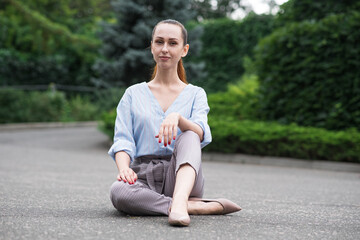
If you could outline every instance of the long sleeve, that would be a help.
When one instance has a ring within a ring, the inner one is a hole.
[[[119,103],[117,107],[117,115],[115,123],[115,127],[114,142],[109,150],[108,154],[115,160],[115,153],[121,151],[125,151],[130,157],[133,162],[136,151],[136,147],[134,139],[133,130],[133,125],[131,109],[132,103],[131,105],[132,100],[131,95],[129,89],[127,89],[124,94]]]
[[[210,109],[209,105],[208,105],[206,93],[201,87],[200,89],[196,94],[192,109],[191,115],[192,116],[188,119],[197,124],[202,128],[204,133],[203,137],[203,141],[201,142],[201,146],[202,148],[209,144],[212,140],[212,138],[210,128],[208,124],[208,120],[207,115],[209,113]]]

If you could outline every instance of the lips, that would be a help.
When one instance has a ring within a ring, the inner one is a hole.
[[[170,57],[162,56],[158,57],[162,60],[166,61],[166,60],[170,59]]]

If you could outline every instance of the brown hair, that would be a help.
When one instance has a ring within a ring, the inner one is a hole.
[[[169,24],[173,24],[179,26],[181,29],[183,40],[183,45],[184,47],[187,43],[187,35],[188,37],[187,31],[183,25],[179,22],[175,20],[171,19],[166,19],[168,20],[159,21],[161,22],[157,23],[152,32],[152,38],[153,38],[156,28],[159,24],[165,24],[163,23]],[[186,74],[182,61],[182,59],[180,59],[180,61],[178,63],[177,70],[178,76],[180,79],[182,81],[187,84],[188,83],[186,79]],[[151,79],[154,79],[156,75],[157,69],[157,64],[156,64],[153,71]]]

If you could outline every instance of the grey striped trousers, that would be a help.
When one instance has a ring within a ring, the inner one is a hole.
[[[117,181],[112,184],[110,192],[110,197],[113,204],[116,209],[131,215],[168,215],[172,201],[172,197],[175,185],[176,173],[181,165],[187,163],[193,167],[196,173],[196,177],[194,186],[190,195],[192,197],[203,197],[204,181],[201,164],[201,149],[199,136],[194,131],[185,131],[177,137],[174,149],[173,154],[168,156],[156,156],[152,155],[136,158],[130,166],[138,176],[138,180],[132,185],[121,181]]]

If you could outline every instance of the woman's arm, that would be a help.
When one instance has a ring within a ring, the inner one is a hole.
[[[203,141],[203,137],[204,133],[202,128],[197,124],[185,118],[179,114],[179,124],[178,126],[182,132],[189,130],[190,130],[198,134],[201,142]]]
[[[127,182],[130,184],[134,184],[137,179],[137,176],[135,172],[129,167],[130,165],[130,159],[129,155],[125,152],[124,151],[120,151],[115,154],[115,159],[119,174],[118,172],[117,180]]]
[[[170,145],[172,139],[174,140],[176,139],[177,131],[178,126],[182,132],[189,130],[193,131],[199,135],[200,141],[200,143],[203,139],[203,133],[204,135],[202,128],[197,124],[185,118],[178,113],[174,112],[170,114],[169,114],[162,123],[160,127],[159,134],[155,137],[159,139],[159,143],[161,143],[163,138],[164,138],[164,146]]]
[[[178,126],[182,132],[189,130],[193,131],[199,135],[200,140],[202,147],[206,145],[211,142],[211,136],[210,129],[207,122],[207,115],[210,109],[208,105],[207,100],[206,92],[202,89],[196,93],[196,94],[194,103],[192,107],[192,115],[189,120],[175,112],[172,113],[167,116],[162,123],[159,130],[159,134],[155,137],[159,139],[160,144],[164,137],[164,146],[167,146],[167,144],[171,144],[171,139],[175,140]]]

